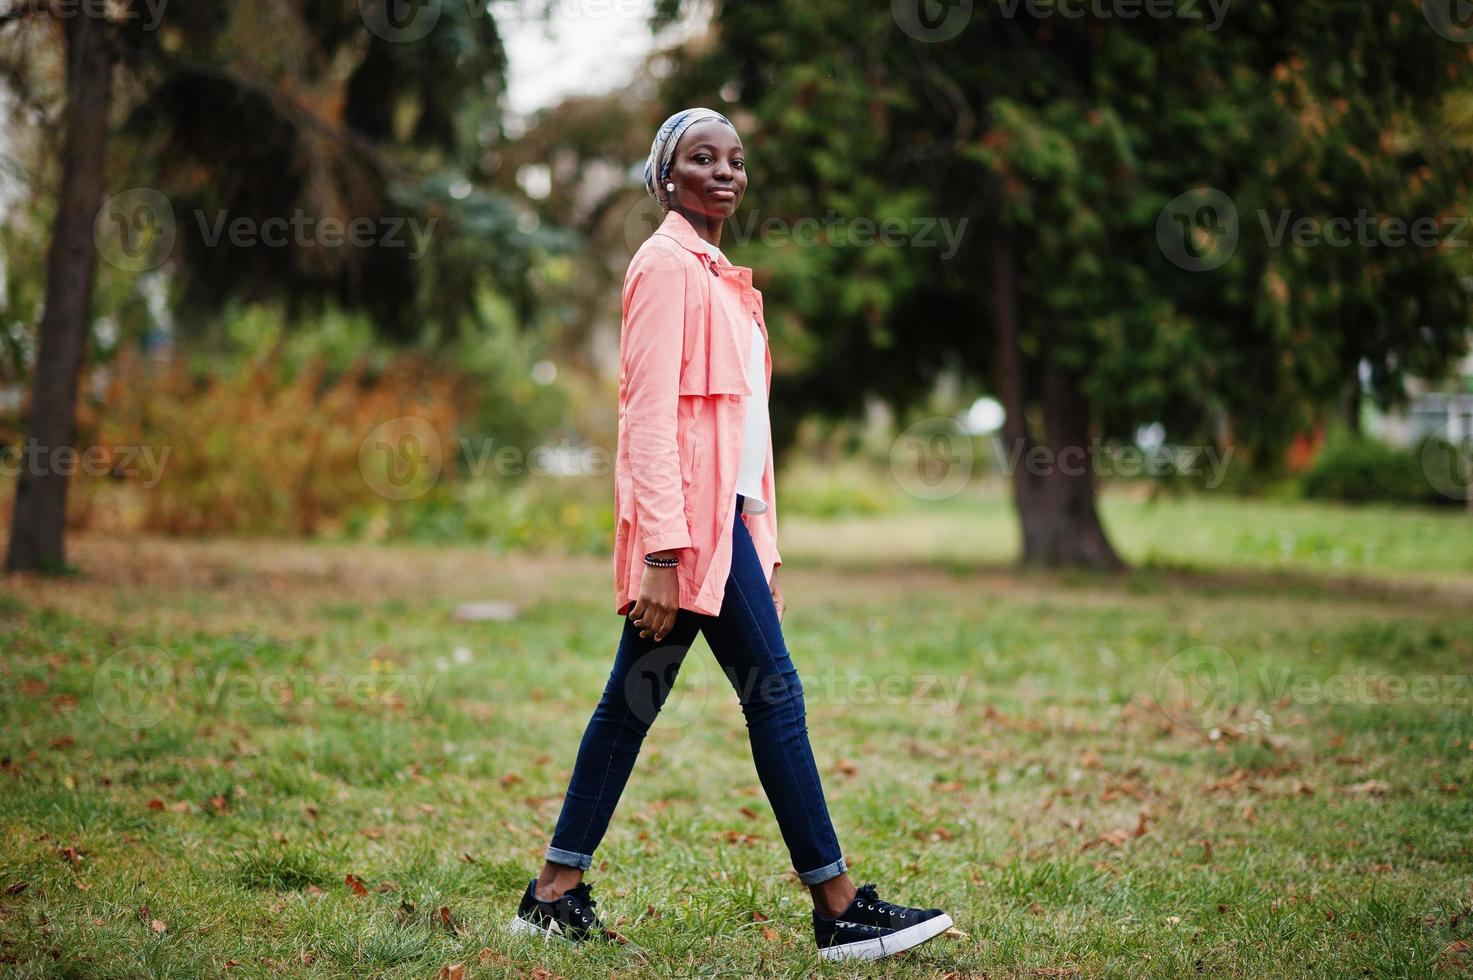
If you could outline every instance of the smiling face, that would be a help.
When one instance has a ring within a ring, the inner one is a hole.
[[[700,216],[709,221],[719,222],[733,214],[742,199],[748,182],[741,140],[733,128],[717,119],[708,119],[690,126],[681,137],[673,157],[668,180],[677,185],[674,194],[666,193],[662,183],[661,190],[671,201],[672,206],[690,216]]]

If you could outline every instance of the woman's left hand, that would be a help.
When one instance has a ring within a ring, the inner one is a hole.
[[[773,601],[776,608],[779,620],[781,622],[785,608],[785,604],[778,583],[776,570],[773,571],[770,581],[770,588]]]

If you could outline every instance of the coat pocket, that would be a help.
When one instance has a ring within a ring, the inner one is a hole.
[[[709,315],[693,334],[688,357],[682,365],[679,393],[683,395],[749,395],[753,392],[747,378],[747,358],[750,352],[752,323],[739,301],[724,295],[724,289],[712,289]]]

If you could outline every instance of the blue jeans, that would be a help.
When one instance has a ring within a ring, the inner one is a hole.
[[[794,867],[804,884],[817,884],[847,871],[830,818],[807,734],[805,704],[800,680],[789,656],[767,580],[741,515],[742,496],[738,493],[734,523],[732,564],[719,616],[712,617],[681,608],[669,634],[657,644],[652,636],[642,639],[629,617],[624,617],[623,632],[609,679],[584,733],[556,829],[545,858],[549,861],[587,870],[630,775],[644,739],[673,686],[677,672],[697,633],[701,633],[740,699],[758,776],[773,810]]]

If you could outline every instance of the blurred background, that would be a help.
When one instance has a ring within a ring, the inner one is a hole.
[[[1148,557],[1153,546],[1099,515],[1110,503],[1205,494],[1466,509],[1473,367],[1469,359],[1469,161],[1473,148],[1468,29],[1437,5],[1228,2],[1200,6],[1018,2],[725,4],[598,0],[177,4],[107,3],[105,18],[81,14],[85,5],[14,3],[4,10],[0,422],[12,569],[65,566],[60,529],[419,540],[606,553],[610,545],[620,287],[627,260],[662,216],[639,177],[654,125],[679,106],[708,105],[728,113],[744,137],[753,182],[722,246],[756,273],[772,331],[774,428],[784,515],[872,514],[917,506],[995,514],[984,557],[1101,566]]]
[[[498,932],[541,860],[618,639],[611,563],[621,287],[629,259],[663,217],[641,180],[655,126],[680,107],[724,112],[742,135],[751,185],[719,244],[762,290],[770,338],[785,641],[803,678],[813,746],[850,868],[893,901],[947,908],[960,925],[886,976],[1452,976],[1473,965],[1473,356],[1473,24],[1464,0],[231,0],[0,0],[0,517],[8,572],[0,584],[0,967],[27,976],[197,976],[234,970],[319,976],[797,976],[819,970],[804,899],[743,743],[741,705],[702,644],[683,668],[595,865],[601,916],[647,951],[560,951]]]

